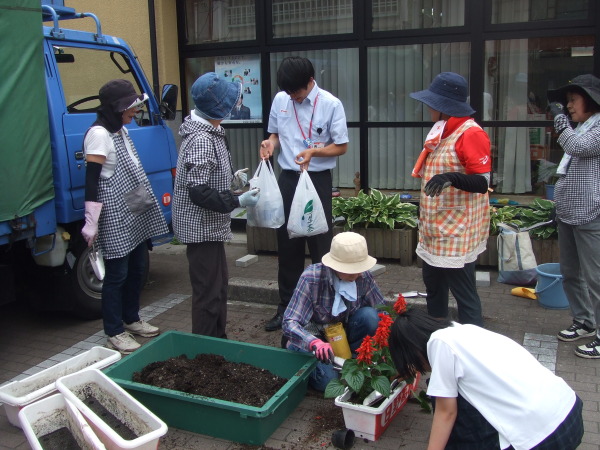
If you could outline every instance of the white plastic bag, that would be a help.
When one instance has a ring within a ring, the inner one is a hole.
[[[299,179],[291,206],[287,229],[290,238],[305,236],[311,236],[326,233],[329,228],[323,207],[317,192],[313,184],[307,171],[302,171],[299,177]]]
[[[256,188],[260,188],[260,197],[256,205],[247,207],[247,224],[254,227],[277,228],[281,227],[285,222],[285,220],[282,196],[277,181],[270,163],[268,160],[261,160],[253,178],[249,181],[250,189]]]

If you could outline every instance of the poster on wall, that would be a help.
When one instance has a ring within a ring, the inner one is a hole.
[[[229,56],[217,57],[215,60],[215,72],[221,77],[228,80],[242,83],[242,94],[240,100],[233,110],[231,114],[224,122],[240,122],[253,123],[262,121],[261,81],[260,72],[260,55],[241,55],[239,56]]]

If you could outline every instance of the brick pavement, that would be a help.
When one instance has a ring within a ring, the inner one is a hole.
[[[483,304],[486,326],[523,344],[544,364],[553,369],[576,390],[584,402],[585,436],[581,449],[600,450],[600,391],[599,387],[600,361],[584,360],[573,355],[574,344],[558,342],[554,334],[571,322],[568,311],[543,309],[534,301],[510,295],[511,286],[496,283],[496,271],[490,271],[491,286],[478,288]],[[0,311],[0,384],[25,372],[32,373],[39,367],[45,367],[54,360],[61,360],[59,354],[103,342],[100,321],[82,322],[59,315],[36,316],[29,329],[19,329],[20,320],[31,320],[26,308],[4,305]],[[247,254],[243,239],[236,234],[236,240],[227,247],[230,275],[230,298],[228,328],[229,338],[258,344],[275,346],[279,344],[280,333],[264,333],[263,325],[275,312],[277,255],[259,254],[257,263],[246,267],[237,267],[234,262]],[[151,281],[144,292],[142,313],[163,329],[191,331],[189,288],[185,255],[181,246],[164,245],[151,254]],[[331,429],[323,428],[322,417],[341,418],[339,409],[316,393],[310,391],[300,405],[273,434],[264,446],[270,448],[301,449],[334,448],[330,443]],[[409,402],[378,442],[356,441],[353,448],[408,449],[425,449],[432,416],[420,411],[418,405]],[[375,278],[383,293],[391,299],[401,292],[424,289],[419,268],[399,266],[390,261],[380,261],[386,270]],[[228,449],[255,448],[171,428],[160,444],[160,449]],[[9,424],[2,408],[0,415],[0,449],[29,449],[23,433]],[[166,295],[160,288],[168,283],[173,292]]]

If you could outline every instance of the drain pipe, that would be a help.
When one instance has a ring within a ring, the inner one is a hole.
[[[148,0],[149,25],[150,37],[151,65],[151,69],[153,84],[153,88],[155,96],[160,102],[159,75],[158,71],[156,31],[155,3],[154,0]]]

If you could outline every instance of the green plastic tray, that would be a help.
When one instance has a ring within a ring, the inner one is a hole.
[[[174,331],[168,331],[108,368],[103,372],[169,425],[176,428],[242,443],[256,445],[262,445],[298,405],[306,394],[309,375],[316,365],[316,359],[311,355],[277,348]],[[183,354],[191,358],[200,353],[218,354],[233,362],[245,363],[268,370],[281,377],[288,379],[286,384],[260,408],[143,384],[132,381],[133,373],[139,371],[151,362],[160,361]]]

